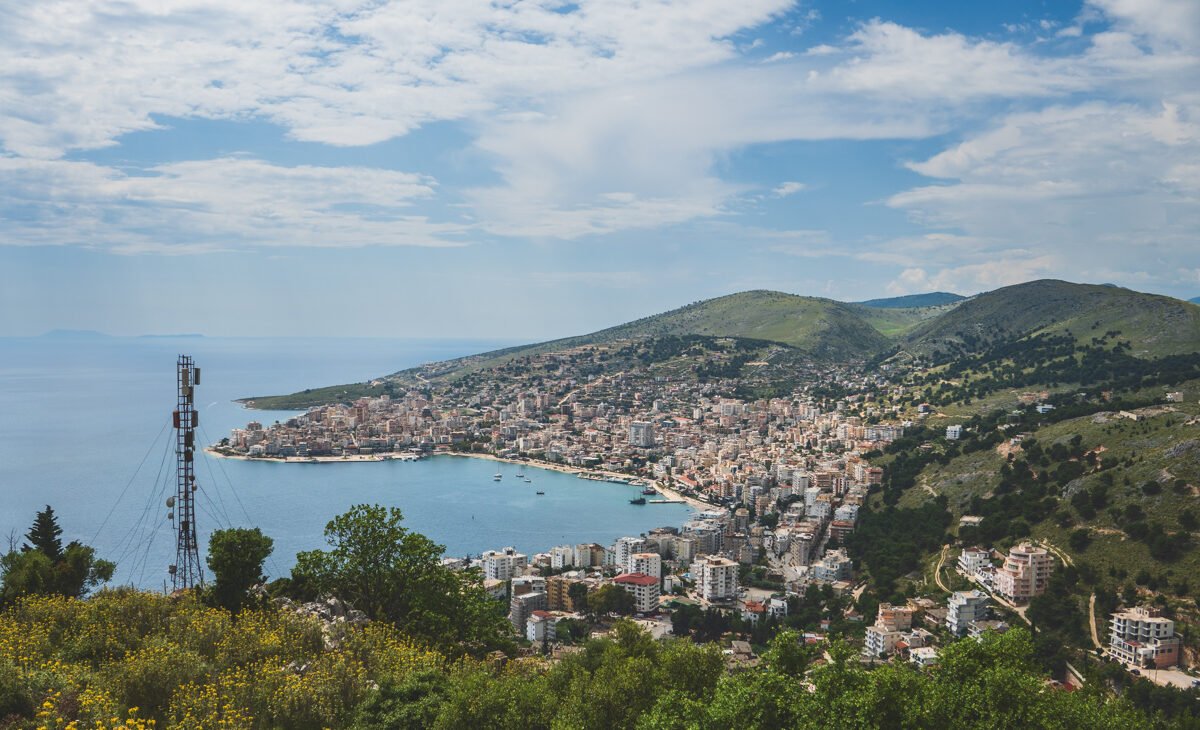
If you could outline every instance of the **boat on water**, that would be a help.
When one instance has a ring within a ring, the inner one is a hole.
[[[641,494],[648,496],[652,496],[657,495],[658,491],[651,487],[647,487],[642,490]]]
[[[516,472],[516,477],[519,478],[524,478],[525,476],[523,472],[523,470],[518,470],[517,474]]]
[[[633,505],[645,505],[648,501],[643,497],[639,497],[634,499],[629,500],[629,503]]]
[[[535,493],[538,495],[544,495],[545,493],[544,491],[540,491],[540,490]]]
[[[530,478],[526,478],[523,480],[527,483],[532,483],[532,481]]]
[[[493,481],[499,482],[502,478],[502,474],[501,473],[497,473],[493,475]]]

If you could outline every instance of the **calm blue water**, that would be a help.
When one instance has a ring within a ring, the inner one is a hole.
[[[243,410],[234,398],[290,392],[309,387],[358,381],[433,360],[445,359],[516,343],[447,340],[248,338],[110,338],[104,339],[0,338],[0,551],[26,531],[36,511],[50,503],[59,515],[65,538],[85,541],[119,564],[116,582],[160,588],[175,551],[163,501],[174,489],[169,423],[175,395],[175,358],[180,353],[192,355],[204,374],[196,396],[204,443],[211,443],[254,418],[267,423],[290,414]],[[449,555],[475,554],[510,544],[532,553],[560,543],[601,542],[684,521],[690,509],[681,505],[629,505],[634,488],[581,480],[546,470],[527,468],[532,485],[515,479],[515,467],[503,464],[504,481],[492,482],[496,462],[445,456],[414,463],[283,464],[216,459],[204,455],[196,467],[202,490],[199,517],[202,555],[211,529],[227,526],[258,526],[275,540],[275,552],[266,568],[273,577],[287,573],[298,551],[322,547],[324,523],[353,504],[368,502],[401,507],[408,526],[445,545]]]

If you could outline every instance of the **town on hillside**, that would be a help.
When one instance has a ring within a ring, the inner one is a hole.
[[[455,380],[412,381],[406,390],[317,407],[269,426],[253,421],[209,449],[222,456],[299,462],[420,458],[440,454],[476,455],[574,472],[584,478],[611,479],[639,485],[653,501],[689,501],[697,510],[686,523],[619,538],[612,544],[559,545],[532,556],[501,545],[478,556],[446,559],[452,568],[480,568],[491,596],[507,604],[514,633],[527,642],[527,651],[568,651],[585,636],[604,632],[613,616],[632,615],[657,637],[675,633],[719,640],[729,632],[752,639],[727,644],[731,664],[755,664],[755,649],[782,627],[798,628],[814,644],[831,632],[859,638],[864,662],[908,661],[924,668],[937,663],[940,642],[1005,630],[1027,620],[1026,610],[1070,559],[1055,546],[1022,539],[1004,550],[961,543],[952,585],[943,580],[948,544],[935,571],[939,599],[912,590],[865,601],[866,582],[860,574],[865,548],[853,540],[870,505],[897,476],[872,461],[921,435],[912,452],[923,464],[937,459],[941,449],[972,443],[1009,454],[1021,450],[1023,419],[1052,417],[1055,398],[1046,390],[1022,392],[1018,410],[997,422],[991,435],[977,423],[951,423],[931,436],[926,422],[938,409],[920,399],[925,393],[878,368],[812,366],[792,393],[758,398],[736,397],[748,360],[729,370],[730,355],[699,350],[690,377],[678,377],[652,365],[596,369],[620,344],[530,355],[520,363]],[[1108,658],[1135,674],[1152,667],[1161,682],[1191,687],[1191,676],[1168,670],[1183,659],[1173,622],[1156,606],[1135,601],[1105,617],[1090,616],[1094,641]],[[959,533],[978,534],[983,516],[963,514]],[[1179,403],[1183,394],[1171,391],[1164,400]],[[1141,418],[1138,413],[1121,412],[1112,417]]]

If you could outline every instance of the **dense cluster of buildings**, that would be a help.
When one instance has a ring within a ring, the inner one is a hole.
[[[507,603],[514,630],[532,642],[555,642],[562,620],[580,617],[587,599],[603,589],[625,591],[635,613],[653,617],[677,599],[736,613],[750,623],[787,615],[789,600],[815,585],[827,585],[840,594],[854,589],[854,566],[843,545],[856,529],[870,489],[882,483],[883,471],[863,457],[903,437],[912,424],[860,395],[843,395],[840,400],[806,396],[803,387],[788,397],[745,399],[728,397],[729,390],[699,379],[667,377],[651,368],[634,365],[614,374],[600,364],[613,352],[587,345],[574,350],[524,356],[519,366],[499,366],[467,378],[409,383],[387,395],[310,408],[305,413],[268,426],[253,422],[233,432],[215,448],[228,455],[275,459],[408,458],[443,452],[478,453],[642,480],[664,492],[702,501],[707,505],[684,524],[620,538],[612,544],[559,545],[531,557],[510,547],[484,553],[478,560],[489,592]],[[937,662],[936,633],[962,638],[1008,627],[992,617],[993,601],[1018,608],[1047,590],[1056,558],[1042,546],[1022,542],[1003,555],[983,548],[967,547],[958,558],[958,570],[979,588],[954,592],[943,606],[921,598],[903,606],[883,604],[865,634],[863,653],[869,659],[897,657],[926,667]],[[1141,608],[1114,614],[1108,651],[1129,664],[1165,666],[1178,660],[1179,643],[1170,620]],[[886,392],[897,403],[905,388],[844,369],[810,373],[840,393]],[[779,591],[749,595],[742,582],[751,565],[766,570],[766,580]],[[952,424],[944,432],[948,442],[964,438],[963,425]],[[932,408],[921,403],[917,413],[927,416]]]
[[[619,540],[611,546],[560,545],[530,560],[510,549],[485,554],[481,559],[486,579],[507,585],[505,595],[531,610],[561,610],[558,602],[522,596],[548,593],[535,585],[511,586],[537,565],[582,580],[608,580],[634,594],[639,610],[655,611],[668,583],[684,586],[698,602],[733,607],[739,600],[738,575],[743,566],[766,563],[771,581],[798,595],[811,583],[826,583],[846,591],[854,580],[851,559],[840,546],[856,528],[869,488],[882,482],[882,469],[870,465],[861,455],[902,437],[908,424],[883,420],[886,414],[858,408],[855,397],[836,402],[799,396],[751,400],[723,397],[715,385],[663,377],[636,367],[614,375],[580,376],[581,365],[597,355],[587,347],[577,352],[538,354],[518,368],[486,378],[312,408],[286,421],[236,429],[216,448],[227,454],[258,458],[305,459],[423,455],[444,451],[473,452],[573,467],[581,471],[618,473],[711,505],[682,525]],[[768,601],[757,601],[747,616],[766,614]],[[821,375],[834,382],[855,377],[832,371]]]

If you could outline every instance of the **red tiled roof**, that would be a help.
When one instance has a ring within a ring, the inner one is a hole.
[[[644,586],[656,585],[659,581],[652,576],[641,573],[626,573],[617,576],[613,581],[617,583],[623,583]]]

